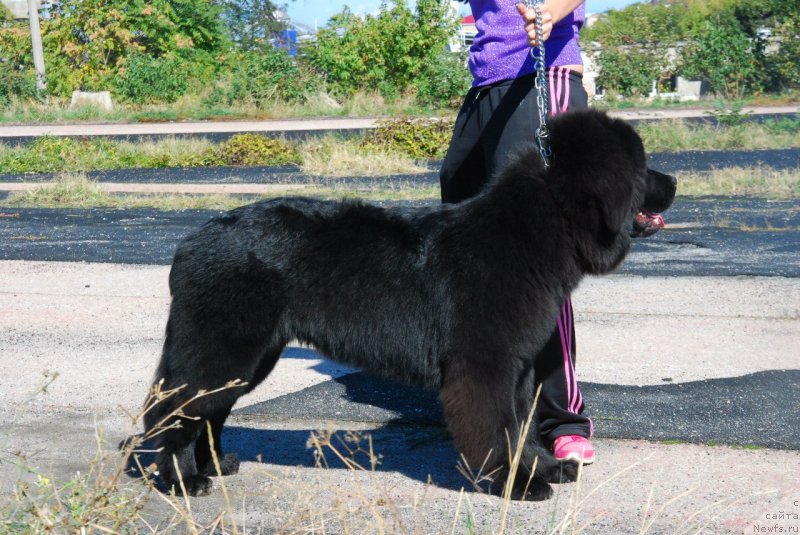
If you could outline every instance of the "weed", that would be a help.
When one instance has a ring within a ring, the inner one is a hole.
[[[276,166],[299,162],[300,158],[296,149],[293,145],[281,140],[258,134],[246,133],[234,135],[215,149],[216,156],[227,165],[240,165],[244,166],[263,165],[269,165]]]
[[[28,191],[12,194],[7,201],[10,205],[19,206],[64,207],[75,207],[79,208],[105,206],[111,206],[115,203],[100,187],[97,183],[89,180],[85,174],[77,174],[69,173],[60,175],[51,183],[40,185]]]
[[[307,174],[314,176],[332,177],[351,176],[383,176],[401,174],[415,174],[430,171],[427,167],[408,155],[389,147],[380,145],[362,144],[332,136],[326,136],[315,140],[309,140],[305,145],[302,151],[302,170]]]
[[[693,150],[773,149],[800,146],[800,128],[792,127],[792,120],[786,119],[779,128],[769,123],[765,124],[750,122],[741,123],[734,126],[716,126],[704,123],[696,124],[678,120],[651,122],[645,122],[638,125],[637,130],[641,136],[648,152],[677,152]],[[739,121],[735,118],[730,118],[732,122]]]
[[[783,171],[760,167],[738,167],[734,168],[718,169],[708,172],[679,175],[678,194],[686,196],[751,196],[755,197],[789,199],[800,198],[800,174],[796,171]]]
[[[453,121],[442,119],[392,119],[381,121],[376,129],[369,134],[363,142],[365,147],[380,147],[405,154],[415,159],[436,158],[442,158],[448,146],[454,125]]]
[[[723,101],[715,101],[713,109],[707,113],[712,115],[722,127],[733,128],[739,128],[744,126],[748,118],[748,114],[742,111],[744,106],[743,102],[737,101],[727,103]]]

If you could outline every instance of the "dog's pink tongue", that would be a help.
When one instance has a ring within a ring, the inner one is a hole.
[[[665,225],[663,217],[659,214],[646,211],[639,211],[634,218],[634,228],[633,235],[639,237],[646,237],[654,234],[664,227]]]
[[[638,212],[647,220],[645,222],[647,226],[657,226],[659,229],[664,228],[665,224],[664,220],[661,214],[645,211]]]

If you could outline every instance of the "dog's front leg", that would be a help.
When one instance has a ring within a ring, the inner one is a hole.
[[[530,471],[537,456],[547,455],[543,450],[539,451],[532,444],[524,443],[519,464],[512,467],[510,461],[519,442],[520,428],[515,398],[517,374],[508,362],[484,367],[475,365],[477,361],[462,358],[459,363],[449,366],[445,373],[440,395],[449,429],[457,449],[463,456],[473,471],[480,469],[482,475],[491,475],[492,483],[489,490],[495,494],[501,494],[508,479],[514,469],[511,499],[540,500],[547,499],[553,492],[539,467],[542,460],[537,461],[536,473],[531,477]]]

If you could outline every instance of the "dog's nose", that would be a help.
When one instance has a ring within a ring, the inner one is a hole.
[[[677,186],[677,178],[674,176],[670,175],[669,177],[672,185],[675,186]]]

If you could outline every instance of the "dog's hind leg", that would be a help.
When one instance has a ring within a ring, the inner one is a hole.
[[[214,335],[195,333],[195,336],[183,336],[181,345],[174,344],[169,329],[164,354],[157,376],[165,381],[163,388],[170,389],[186,384],[177,394],[164,400],[157,408],[146,415],[146,429],[155,436],[155,446],[161,449],[156,461],[163,484],[179,493],[181,478],[189,495],[201,495],[209,492],[212,485],[209,476],[218,474],[213,460],[207,425],[210,424],[215,453],[220,464],[221,475],[236,473],[239,462],[237,455],[223,455],[221,444],[223,425],[239,397],[249,391],[271,371],[280,354],[281,347],[265,352],[262,344],[222,335],[219,331]],[[231,383],[237,379],[245,384]]]
[[[195,453],[196,463],[200,474],[208,476],[224,476],[236,474],[239,470],[240,460],[237,454],[233,453],[223,454],[222,445],[222,431],[224,424],[232,409],[232,405],[207,418],[211,429],[211,437],[213,441],[213,449],[219,463],[219,474],[213,458],[211,444],[209,440],[208,429],[204,429],[196,443]],[[253,374],[246,387],[245,393],[249,392],[265,379],[273,369],[279,358],[283,348],[282,344],[265,352],[264,356]]]

